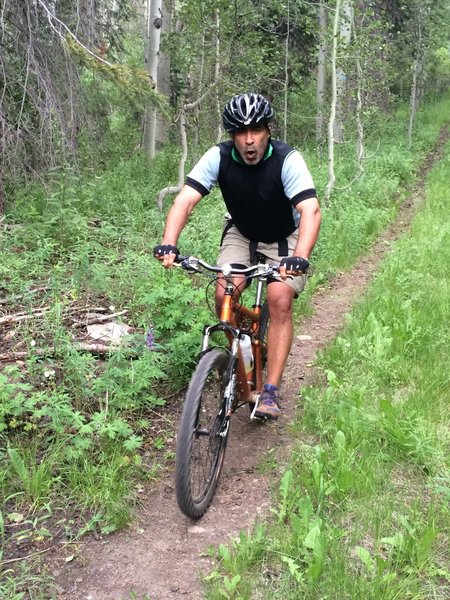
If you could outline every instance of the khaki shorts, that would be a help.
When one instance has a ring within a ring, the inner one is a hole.
[[[246,266],[250,266],[256,262],[251,263],[250,254],[249,240],[242,235],[234,225],[227,230],[223,239],[217,262],[219,266],[232,263]],[[268,264],[272,264],[279,265],[282,258],[285,257],[279,255],[279,247],[278,242],[269,243],[259,242],[256,249],[256,252],[265,256]],[[296,296],[303,291],[306,283],[306,275],[293,277],[289,276],[285,281],[277,277],[272,280],[277,280],[290,286],[295,291]],[[296,246],[298,238],[298,231],[296,230],[287,239],[288,244],[289,256],[292,256]]]

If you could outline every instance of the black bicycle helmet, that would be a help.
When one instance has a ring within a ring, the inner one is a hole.
[[[273,110],[269,101],[263,95],[252,93],[248,93],[240,95],[236,95],[226,104],[223,114],[223,124],[226,131],[231,133],[246,126],[268,123],[273,116]]]

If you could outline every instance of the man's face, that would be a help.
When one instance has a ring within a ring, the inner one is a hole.
[[[270,136],[270,131],[266,125],[253,125],[233,132],[232,137],[235,146],[245,164],[250,165],[256,165],[262,160],[265,154]]]

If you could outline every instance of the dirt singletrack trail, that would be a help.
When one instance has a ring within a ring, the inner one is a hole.
[[[449,135],[448,127],[443,130],[434,150],[425,161],[415,188],[400,209],[395,223],[380,236],[367,255],[349,272],[335,276],[327,287],[318,292],[312,301],[315,314],[299,323],[283,381],[283,413],[277,424],[257,425],[249,421],[245,407],[236,414],[232,421],[230,437],[218,491],[209,510],[203,518],[194,522],[183,516],[177,507],[171,473],[147,497],[133,525],[126,531],[96,540],[90,537],[80,543],[74,560],[66,564],[64,555],[51,559],[49,567],[58,587],[58,598],[74,600],[163,600],[200,599],[204,597],[200,574],[208,570],[210,559],[205,553],[209,546],[226,542],[243,530],[247,530],[258,518],[268,514],[271,503],[271,485],[275,482],[260,467],[266,457],[278,458],[280,466],[291,444],[288,424],[295,409],[301,411],[300,391],[302,386],[312,383],[317,375],[310,366],[318,351],[326,346],[341,329],[353,304],[364,292],[383,257],[390,251],[392,242],[407,231],[416,210],[422,200],[426,174],[442,155],[442,148]]]

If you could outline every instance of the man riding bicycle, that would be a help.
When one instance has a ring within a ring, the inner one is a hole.
[[[260,94],[248,93],[234,96],[226,105],[223,114],[223,124],[231,139],[221,143],[207,151],[189,174],[183,187],[177,196],[168,214],[162,243],[154,248],[154,255],[167,268],[172,266],[178,251],[176,247],[179,237],[194,207],[218,183],[229,214],[223,233],[217,264],[221,266],[228,264],[243,268],[256,263],[258,254],[265,256],[270,263],[280,265],[280,278],[273,278],[268,282],[267,293],[270,321],[267,344],[267,379],[254,416],[276,420],[280,414],[279,386],[293,340],[292,307],[293,301],[304,288],[309,264],[308,259],[318,238],[321,220],[321,213],[312,178],[301,155],[287,144],[271,139],[269,123],[273,116],[273,110],[268,100]],[[219,280],[216,290],[216,304],[220,307],[223,290]]]

